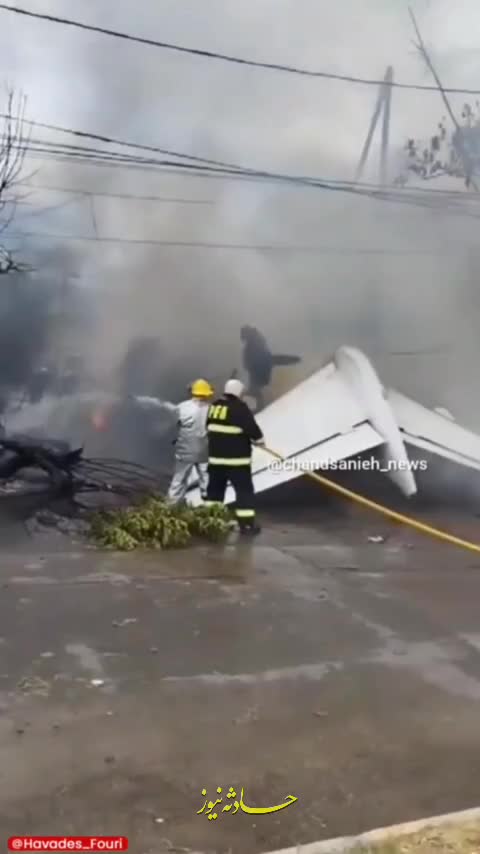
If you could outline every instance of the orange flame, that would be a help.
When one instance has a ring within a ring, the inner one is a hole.
[[[108,429],[109,423],[109,411],[104,409],[97,409],[92,413],[91,420],[92,425],[97,432],[103,432]]]

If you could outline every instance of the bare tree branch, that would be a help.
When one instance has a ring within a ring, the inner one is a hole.
[[[0,234],[6,231],[15,217],[18,196],[13,192],[20,179],[28,145],[30,132],[25,132],[25,119],[26,99],[23,94],[16,95],[14,89],[7,89],[7,106],[3,123],[3,127],[0,131]],[[15,260],[13,254],[4,247],[0,245],[0,275],[27,269]]]
[[[395,182],[398,186],[406,186],[411,175],[422,180],[431,180],[446,176],[462,180],[467,191],[470,187],[476,190],[471,178],[472,174],[478,173],[480,165],[480,102],[473,107],[465,103],[461,113],[461,123],[458,130],[447,130],[447,121],[444,117],[438,124],[433,134],[427,139],[419,140],[412,137],[407,140],[405,147],[406,160]],[[463,151],[459,144],[459,136],[461,136]],[[466,167],[464,150],[467,155],[467,165]]]
[[[463,163],[466,183],[467,187],[472,186],[477,193],[479,189],[473,177],[474,167],[472,160],[465,144],[463,131],[454,113],[449,100],[445,92],[437,72],[428,53],[417,23],[413,10],[409,7],[409,12],[415,31],[419,43],[415,45],[424,59],[435,81],[440,93],[446,109],[455,128],[455,134],[453,138],[453,145],[457,148],[459,156]]]

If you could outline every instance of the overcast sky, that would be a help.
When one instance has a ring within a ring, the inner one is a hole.
[[[30,116],[36,120],[118,134],[137,141],[175,147],[208,156],[236,157],[254,165],[322,169],[333,157],[355,158],[377,96],[374,88],[333,81],[302,78],[169,52],[0,11],[0,76],[28,93]],[[85,0],[80,4],[65,0],[23,0],[26,7],[144,36],[244,57],[372,78],[381,78],[388,64],[393,64],[398,81],[428,84],[432,82],[412,43],[412,28],[405,0],[259,0],[154,0]],[[413,4],[425,38],[447,86],[478,87],[474,35],[480,31],[480,8],[476,0],[458,0],[453,15],[450,0],[417,0]],[[392,137],[400,143],[413,126],[429,134],[432,122],[443,109],[436,94],[395,91],[392,118]]]

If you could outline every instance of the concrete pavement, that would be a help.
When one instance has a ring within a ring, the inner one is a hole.
[[[338,519],[298,510],[295,522],[282,523],[279,512],[256,542],[154,555],[114,555],[69,546],[67,541],[32,541],[3,550],[0,577],[0,825],[3,834],[126,834],[135,852],[201,852],[205,854],[251,854],[477,805],[480,764],[478,717],[480,706],[480,631],[479,627],[480,559],[361,514]],[[290,793],[299,801],[273,815],[221,814],[216,822],[196,813],[203,805],[202,788],[213,797],[217,786],[245,791],[245,803],[258,806],[278,805]],[[477,519],[449,517],[451,531],[476,538]],[[385,543],[368,543],[371,534],[386,535]]]

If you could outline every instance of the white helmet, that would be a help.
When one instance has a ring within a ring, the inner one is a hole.
[[[224,393],[241,399],[245,392],[245,387],[243,383],[239,380],[235,379],[229,379],[225,385],[224,389]]]

